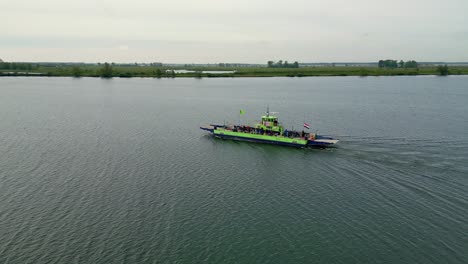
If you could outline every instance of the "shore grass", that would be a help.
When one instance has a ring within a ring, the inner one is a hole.
[[[128,66],[112,65],[112,77],[120,77],[124,78],[137,77],[158,77],[162,78],[185,77],[197,78],[224,77],[298,77],[321,76],[378,76],[423,75],[438,75],[437,66],[432,66],[413,68],[399,68],[395,69],[372,67],[311,67],[289,68],[246,67],[233,68],[231,67],[165,67],[143,66]],[[53,65],[49,66],[40,66],[28,71],[20,70],[0,70],[0,76],[51,76],[100,77],[103,65],[78,65],[74,66],[64,65]],[[468,75],[468,66],[449,66],[449,75]],[[172,74],[171,70],[181,70],[181,69],[197,71],[193,73],[182,73]],[[203,71],[235,71],[235,73],[224,73],[220,74],[206,73],[200,73]]]

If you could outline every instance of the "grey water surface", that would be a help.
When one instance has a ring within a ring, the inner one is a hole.
[[[428,77],[365,77],[165,79],[33,78],[12,77],[0,78],[0,263],[425,263],[468,263],[468,77],[464,76]],[[200,125],[211,123],[238,123],[240,108],[247,113],[241,117],[241,123],[254,123],[269,105],[287,128],[301,129],[304,121],[311,125],[311,131],[341,139],[337,149],[302,149],[214,139],[199,129]]]

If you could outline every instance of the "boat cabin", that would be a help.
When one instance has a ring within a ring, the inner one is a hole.
[[[267,116],[262,116],[262,118],[261,123],[256,125],[256,128],[261,129],[262,129],[265,131],[269,131],[276,132],[280,134],[284,131],[283,130],[282,126],[279,125],[278,119],[276,116],[266,115]]]
[[[278,118],[275,116],[262,116],[262,125],[266,126],[267,127],[271,127],[278,126]]]

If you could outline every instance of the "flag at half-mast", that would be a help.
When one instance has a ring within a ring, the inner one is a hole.
[[[240,113],[240,115],[246,114],[245,113],[245,111],[241,109],[239,113]]]
[[[303,126],[308,129],[310,128],[310,125],[304,122]]]

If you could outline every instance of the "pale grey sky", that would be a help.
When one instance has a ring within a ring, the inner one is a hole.
[[[165,0],[74,0],[0,0],[0,16],[3,23],[0,27],[0,58],[6,61],[145,62],[186,63],[206,63],[229,62],[264,63],[268,60],[283,60],[304,62],[373,61],[386,58],[423,61],[468,61],[468,0],[385,0],[329,0],[325,1],[313,0],[234,0],[230,1],[216,0]]]

